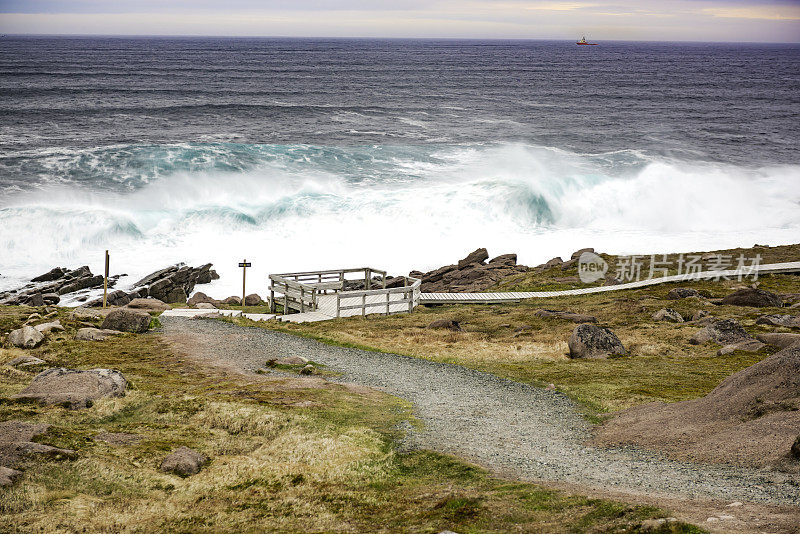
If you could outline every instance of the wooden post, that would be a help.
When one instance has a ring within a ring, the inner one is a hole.
[[[336,318],[340,318],[340,314],[341,296],[339,292],[337,292],[336,295]]]
[[[109,262],[110,258],[108,249],[105,252],[105,262],[104,279],[104,283],[103,302],[102,307],[105,308],[107,307],[107,291],[108,287],[109,267]]]
[[[371,268],[366,268],[365,271],[365,287],[366,291],[371,289],[372,277],[372,273]]]
[[[301,285],[300,290],[300,312],[303,313],[305,312],[304,293],[304,287],[305,286]]]
[[[270,292],[269,309],[271,314],[275,314],[276,312],[275,299],[274,284],[274,283],[271,279],[270,284]]]
[[[245,258],[243,261],[239,263],[239,267],[243,268],[243,280],[242,299],[241,303],[242,309],[243,314],[245,310],[246,286],[246,268],[251,266],[251,262],[249,264]]]
[[[388,292],[386,292],[386,315],[388,316],[390,313],[390,293]]]
[[[362,316],[363,318],[366,314],[366,295],[364,294],[362,294]]]
[[[413,312],[413,293],[414,293],[413,289],[411,289],[411,293],[409,295],[409,307],[408,309],[409,313]]]

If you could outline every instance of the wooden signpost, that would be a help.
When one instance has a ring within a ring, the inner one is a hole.
[[[104,281],[103,290],[104,288],[103,296],[103,300],[102,307],[105,309],[107,306],[107,291],[108,287],[109,267],[109,259],[110,259],[108,249],[105,252],[105,262]]]
[[[247,267],[251,267],[251,263],[250,263],[245,259],[239,263],[239,267],[243,268],[243,282],[242,303],[241,301],[242,309],[244,310],[246,294],[246,271]]]

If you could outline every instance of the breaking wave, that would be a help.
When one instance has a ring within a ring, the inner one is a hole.
[[[577,154],[558,149],[525,145],[364,146],[360,147],[284,146],[217,143],[198,145],[125,145],[85,149],[51,149],[0,156],[0,288],[10,287],[56,265],[89,264],[98,273],[105,248],[112,250],[112,272],[130,274],[129,281],[171,262],[214,263],[223,277],[209,289],[219,296],[237,292],[237,262],[244,257],[253,262],[253,290],[264,290],[266,273],[286,270],[371,265],[399,273],[447,264],[480,245],[494,253],[517,252],[521,261],[531,265],[585,246],[618,253],[694,250],[794,242],[800,234],[800,166],[789,165],[759,168],[658,159],[630,150],[598,154]]]

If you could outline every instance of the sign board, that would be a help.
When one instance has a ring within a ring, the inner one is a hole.
[[[239,267],[251,267],[251,263],[249,262],[240,262],[239,265]]]

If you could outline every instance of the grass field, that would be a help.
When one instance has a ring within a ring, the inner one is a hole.
[[[658,509],[569,494],[491,476],[483,470],[453,458],[423,451],[400,454],[394,448],[398,422],[409,419],[409,405],[383,394],[327,384],[306,387],[298,379],[228,374],[175,354],[155,335],[127,335],[102,342],[79,342],[72,340],[77,324],[64,309],[58,313],[67,329],[30,353],[48,362],[38,370],[21,371],[4,364],[23,351],[0,349],[0,420],[16,419],[52,424],[50,431],[38,441],[77,450],[77,461],[28,461],[22,479],[10,488],[0,489],[0,530],[19,532],[218,532],[222,531],[347,532],[436,532],[446,529],[462,532],[638,532],[641,520],[669,515]],[[79,368],[111,367],[121,370],[131,383],[126,397],[98,401],[89,409],[72,411],[14,401],[8,398],[23,388],[37,371],[52,366]],[[198,475],[185,479],[158,471],[161,458],[182,444],[206,453],[212,460]],[[20,325],[32,308],[0,307],[0,333]],[[93,439],[103,431],[133,433],[142,437],[138,443],[118,447]],[[696,527],[674,522],[660,532],[702,532]],[[418,317],[429,318],[436,314],[429,310]]]
[[[726,356],[717,356],[718,345],[691,346],[687,340],[701,327],[691,324],[678,324],[652,321],[652,313],[669,306],[687,317],[702,309],[719,318],[736,318],[752,333],[789,330],[754,324],[759,315],[787,311],[715,305],[704,299],[667,300],[666,295],[675,283],[641,289],[580,296],[529,300],[516,304],[494,305],[464,305],[421,307],[410,315],[356,317],[315,323],[299,324],[268,322],[260,326],[319,339],[325,342],[413,356],[446,363],[455,363],[519,381],[540,385],[553,384],[586,407],[589,414],[599,414],[653,401],[671,402],[699,397],[707,393],[726,377],[759,361],[772,352],[768,347],[757,353],[736,352]],[[597,316],[599,323],[612,329],[628,349],[628,356],[603,360],[575,360],[568,357],[567,341],[575,325],[562,319],[536,317],[533,312],[541,308],[573,311]],[[759,279],[760,287],[780,293],[800,293],[800,278],[792,275],[773,275]],[[713,297],[722,297],[743,284],[737,281],[705,281],[679,285],[698,289]],[[463,332],[430,329],[426,326],[436,319],[455,319],[462,325]]]

